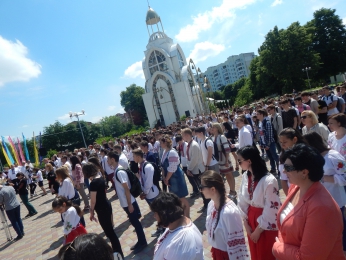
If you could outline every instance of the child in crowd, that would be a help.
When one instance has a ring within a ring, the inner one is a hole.
[[[72,205],[72,201],[63,196],[58,196],[53,200],[52,205],[52,207],[55,212],[62,214],[63,219],[64,221],[64,225],[63,229],[64,235],[65,241],[64,239],[64,244],[72,242],[75,238],[82,234],[87,234],[86,230],[82,224],[80,224],[80,218],[82,217],[83,213],[79,206],[75,205]]]

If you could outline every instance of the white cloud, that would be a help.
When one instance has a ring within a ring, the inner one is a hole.
[[[96,116],[92,117],[90,121],[93,123],[99,123],[100,121],[103,117],[101,116]]]
[[[26,128],[30,126],[28,125],[23,125],[22,128]]]
[[[58,120],[66,120],[70,119],[70,115],[69,114],[65,114],[62,116],[58,117]]]
[[[130,78],[135,78],[140,77],[144,79],[144,76],[142,66],[142,61],[137,61],[139,62],[136,62],[127,68],[124,73],[124,76]]]
[[[343,20],[342,20],[344,25],[346,26],[346,17],[344,17]]]
[[[196,16],[192,17],[193,22],[180,29],[179,33],[174,37],[180,42],[187,42],[194,41],[198,39],[201,32],[209,30],[215,23],[223,23],[231,18],[235,19],[235,10],[244,8],[253,3],[257,0],[247,0],[237,1],[223,0],[222,4],[217,7],[213,7],[211,11],[207,11],[203,13],[200,13]]]
[[[283,3],[283,0],[276,0],[270,5],[273,7],[274,7]]]
[[[116,108],[116,106],[108,106],[108,110],[111,111],[115,110]]]
[[[192,50],[190,55],[188,59],[187,59],[188,61],[191,57],[193,59],[195,63],[206,60],[207,59],[210,57],[212,57],[216,56],[225,50],[225,46],[222,44],[216,44],[206,41],[205,42],[197,43],[195,45],[193,50]]]
[[[9,82],[20,81],[28,81],[32,78],[38,77],[41,73],[41,65],[32,60],[27,57],[28,51],[27,47],[25,46],[18,40],[14,42],[7,40],[0,36],[0,86],[2,86]]]

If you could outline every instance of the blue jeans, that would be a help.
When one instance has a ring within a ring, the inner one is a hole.
[[[276,152],[276,143],[274,142],[272,142],[269,147],[269,150],[266,150],[267,155],[270,161],[271,169],[271,171],[277,171],[279,164],[279,160],[278,156]]]
[[[129,212],[128,207],[123,207],[124,211],[127,213],[130,222],[135,229],[135,231],[137,235],[138,240],[138,244],[142,245],[143,244],[147,244],[143,228],[139,220],[141,217],[141,213],[138,205],[136,201],[132,203],[134,210],[132,213]]]
[[[145,199],[149,206],[150,206],[152,202],[153,202],[156,197],[155,198],[149,199],[145,198]]]
[[[90,188],[89,179],[88,178],[84,178],[84,186],[88,188],[89,192],[90,192]]]
[[[24,229],[20,214],[20,205],[15,208],[7,211],[6,212],[7,216],[16,232],[18,236],[23,236],[24,234]]]

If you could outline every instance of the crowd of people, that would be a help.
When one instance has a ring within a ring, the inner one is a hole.
[[[138,242],[130,247],[134,254],[141,252],[148,244],[140,219],[142,215],[137,200],[145,200],[157,223],[157,230],[151,235],[157,238],[153,259],[204,259],[202,235],[190,218],[190,206],[188,198],[201,200],[203,206],[197,210],[205,217],[206,236],[211,247],[212,258],[216,260],[227,259],[251,259],[255,260],[286,259],[345,259],[346,251],[345,209],[346,201],[346,117],[345,113],[346,83],[337,87],[335,92],[327,86],[318,91],[288,94],[278,98],[258,102],[234,109],[228,109],[207,115],[201,115],[167,126],[100,144],[95,143],[86,148],[76,149],[72,152],[62,151],[50,158],[44,158],[45,170],[35,168],[27,161],[21,168],[16,165],[4,169],[2,177],[10,186],[0,185],[0,204],[5,204],[7,215],[18,235],[17,240],[24,236],[24,228],[20,218],[20,205],[16,197],[16,191],[29,212],[27,218],[38,213],[29,201],[29,187],[31,198],[37,194],[35,190],[37,183],[45,196],[47,192],[43,184],[43,175],[48,179],[48,190],[56,196],[52,204],[53,210],[61,215],[63,223],[64,245],[59,254],[62,259],[68,259],[79,251],[78,255],[88,254],[90,250],[85,247],[92,240],[100,246],[92,255],[104,248],[102,253],[106,259],[121,259],[124,255],[121,242],[114,231],[113,208],[106,195],[106,189],[114,189],[114,194],[135,230]],[[95,234],[88,234],[83,212],[89,211],[89,221],[98,221],[111,243],[111,249]],[[279,192],[282,187],[286,200],[281,200]],[[238,176],[241,183],[237,192],[235,183]],[[192,193],[187,192],[190,184]],[[271,164],[268,170],[266,160]],[[234,158],[235,166],[230,158]],[[85,208],[80,207],[82,201]]]

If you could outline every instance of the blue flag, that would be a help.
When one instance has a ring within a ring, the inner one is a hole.
[[[2,140],[3,147],[4,147],[8,157],[12,164],[14,164],[14,160],[11,154],[12,153],[10,153],[4,138],[5,137],[1,136]]]
[[[24,148],[25,156],[27,161],[30,160],[29,153],[27,148],[26,139],[23,133],[22,134],[24,146]]]

